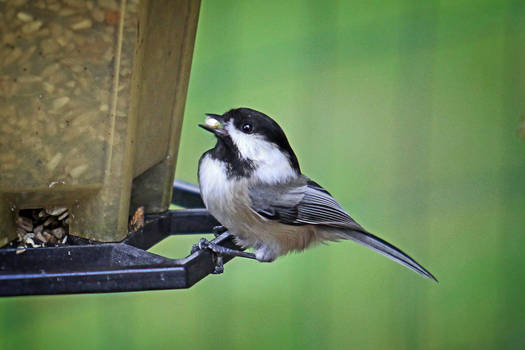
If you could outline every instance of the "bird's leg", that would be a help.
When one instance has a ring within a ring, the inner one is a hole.
[[[221,225],[217,225],[219,226],[214,226],[212,229],[212,231],[215,237],[217,237],[219,236],[226,231],[227,231],[227,228]]]
[[[209,241],[202,237],[199,242],[192,247],[191,253],[204,249],[208,249],[216,254],[216,265],[214,273],[219,274],[224,271],[223,262],[223,256],[232,257],[242,257],[252,259],[256,259],[255,254],[229,248],[218,245]]]

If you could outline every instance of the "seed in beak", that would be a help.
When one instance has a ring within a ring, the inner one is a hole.
[[[216,129],[220,127],[221,125],[219,121],[211,117],[207,116],[205,120],[205,124],[212,128]]]

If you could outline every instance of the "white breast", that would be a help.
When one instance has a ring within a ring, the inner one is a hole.
[[[225,163],[214,159],[208,154],[206,154],[201,161],[199,171],[199,182],[201,191],[201,195],[205,204],[218,201],[225,197],[228,194],[229,190],[227,186],[226,168]]]
[[[199,172],[199,180],[202,198],[206,207],[215,218],[223,225],[227,227],[232,231],[235,231],[240,222],[234,221],[232,215],[241,211],[246,211],[249,207],[249,200],[247,197],[247,187],[246,180],[227,179],[227,173],[226,164],[207,155],[205,155],[201,162]],[[237,221],[240,215],[236,215]]]

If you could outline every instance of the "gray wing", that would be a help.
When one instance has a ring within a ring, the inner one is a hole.
[[[382,254],[428,278],[438,281],[433,275],[409,256],[398,248],[378,237],[368,232],[352,219],[330,194],[319,185],[303,176],[300,180],[292,183],[275,186],[253,187],[251,191],[252,209],[267,219],[291,225],[321,225],[339,229],[343,233],[344,237],[377,251]]]
[[[320,225],[364,231],[362,227],[353,220],[330,194],[330,193],[313,181],[305,177],[297,181],[292,183],[275,186],[253,187],[251,191],[252,209],[267,219],[278,221],[285,224],[294,225],[303,225],[307,224]]]

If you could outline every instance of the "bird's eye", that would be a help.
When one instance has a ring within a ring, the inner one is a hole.
[[[241,129],[243,132],[248,134],[252,132],[253,131],[253,127],[252,124],[248,123],[246,123],[242,125]]]

